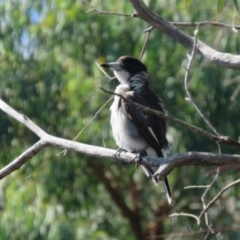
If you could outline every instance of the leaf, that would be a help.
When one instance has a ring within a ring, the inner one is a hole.
[[[217,11],[218,13],[221,12],[224,6],[224,1],[226,0],[218,0],[217,5]]]
[[[240,7],[238,1],[239,0],[233,0],[233,5],[234,3],[235,8],[237,11],[240,16]]]

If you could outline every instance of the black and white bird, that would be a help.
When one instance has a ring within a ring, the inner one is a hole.
[[[110,109],[111,111],[111,123],[114,140],[120,149],[136,153],[160,157],[166,156],[169,148],[168,142],[166,136],[167,125],[165,119],[159,117],[145,112],[139,109],[130,103],[115,95],[114,97],[114,101]],[[110,62],[101,64],[101,67],[111,69],[121,84],[116,87],[115,93],[120,94],[131,101],[161,112],[165,111],[163,102],[149,87],[149,82],[150,78],[145,65],[137,59],[129,56],[122,56],[115,62]],[[153,176],[154,172],[152,168],[141,165],[138,165],[150,179],[157,184],[159,178]],[[163,181],[167,197],[169,203],[172,203],[171,194],[167,178]]]

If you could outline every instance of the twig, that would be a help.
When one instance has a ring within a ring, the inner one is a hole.
[[[104,108],[113,98],[113,96],[109,98],[99,109],[86,125],[83,127],[73,140],[74,141],[78,138],[87,127],[93,122],[95,118],[97,118],[98,115]],[[117,77],[112,77],[108,75],[102,67],[97,63],[96,62],[97,67],[101,70],[108,79],[111,80],[115,79]],[[67,150],[65,149],[59,153],[58,152],[58,156],[62,154],[66,156]]]
[[[236,87],[230,98],[231,101],[235,101],[236,98],[240,91],[240,85],[238,85],[237,88]]]
[[[184,189],[188,189],[197,188],[207,188],[211,185],[192,185],[194,186],[190,186],[184,187]]]
[[[137,13],[139,18],[147,22],[151,26],[152,26],[168,36],[175,41],[179,42],[179,43],[188,48],[192,49],[194,40],[194,38],[181,30],[164,19],[153,11],[149,9],[146,5],[143,0],[129,0],[133,7]],[[240,69],[240,56],[236,54],[232,54],[220,52],[217,51],[202,41],[198,40],[198,43],[196,47],[196,53],[210,61],[216,65],[228,68],[236,69]]]
[[[199,217],[200,220],[202,217],[208,210],[221,196],[224,192],[235,185],[239,184],[240,183],[240,179],[237,180],[231,183],[226,186],[211,200],[203,210],[200,214]]]
[[[232,30],[233,26],[232,24],[227,24],[219,22],[209,21],[201,21],[199,22],[170,22],[172,25],[180,27],[191,27],[204,26],[208,26],[219,27],[228,29]],[[234,25],[234,28],[239,29],[240,29],[240,26],[238,26]]]
[[[157,235],[149,237],[146,237],[146,239],[166,239],[164,238],[170,239],[175,237],[175,238],[177,237],[182,239],[182,237],[192,236],[203,233],[209,232],[209,229],[200,229],[202,230],[191,232],[183,232],[175,233],[165,234]],[[226,231],[239,232],[240,229],[238,228],[213,228],[214,231],[224,232]]]
[[[105,70],[96,62],[97,67],[101,70],[99,71],[102,71],[107,78],[111,81],[112,80],[117,78],[114,76],[113,77],[109,76]]]
[[[140,61],[146,49],[146,46],[148,42],[151,32],[151,30],[147,31],[143,31],[147,33],[147,35],[144,43],[139,57],[139,59]]]
[[[174,213],[170,215],[169,216],[169,217],[173,217],[184,216],[194,218],[198,223],[199,219],[196,215],[180,212],[182,213]]]
[[[47,133],[33,122],[29,119],[28,118],[28,117],[24,115],[19,113],[8,105],[2,100],[0,98],[0,109],[4,112],[8,114],[14,118],[19,122],[23,124],[28,128],[40,138],[45,135],[47,135]]]
[[[218,170],[214,178],[208,187],[207,187],[202,196],[201,199],[203,206],[203,208],[204,210],[206,206],[205,201],[205,197],[209,190],[212,186],[218,177],[219,173],[219,167]],[[205,222],[207,227],[208,227],[212,234],[214,233],[211,228],[209,224],[208,217],[207,213],[205,213]],[[199,219],[198,226],[200,223],[200,217]]]
[[[186,72],[184,80],[184,85],[187,96],[186,100],[190,102],[194,107],[200,116],[211,130],[218,136],[220,136],[220,134],[206,117],[197,105],[194,100],[189,90],[188,85],[188,81],[190,69],[194,58],[197,44],[198,26],[194,33],[195,37],[194,38],[194,43],[191,54],[188,58],[189,58],[189,62],[187,68],[186,67]]]
[[[87,13],[94,12],[98,12],[99,14],[112,15],[122,16],[129,17],[137,17],[137,15],[135,14],[130,14],[120,13],[108,11],[105,11],[97,9],[87,1],[85,0],[82,1],[93,9],[88,10]]]
[[[120,94],[118,94],[100,87],[101,90],[107,93],[121,97],[121,98],[137,107],[143,111],[147,112],[154,115],[161,117],[177,123],[183,126],[199,133],[213,140],[215,140],[219,142],[224,144],[231,145],[240,146],[240,142],[234,140],[228,137],[224,136],[217,136],[206,131],[200,128],[185,122],[179,119],[173,117],[169,115],[163,113],[159,111],[156,111],[147,107],[141,105],[131,101]]]
[[[234,24],[228,24],[220,22],[208,21],[201,21],[197,22],[170,22],[172,25],[180,27],[185,27],[208,26],[224,28],[228,29],[233,30],[233,25]],[[87,11],[88,13],[91,12],[97,12],[100,14],[113,15],[129,17],[138,17],[138,15],[136,14],[129,14],[113,12],[109,11],[105,11],[97,9],[87,1],[85,0],[82,1],[93,9]],[[234,25],[235,30],[236,29],[240,29],[240,26],[238,26]]]

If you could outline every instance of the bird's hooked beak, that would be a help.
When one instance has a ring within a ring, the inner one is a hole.
[[[100,65],[101,67],[109,69],[113,71],[122,71],[123,69],[123,67],[117,62],[107,62],[109,63],[104,63]]]

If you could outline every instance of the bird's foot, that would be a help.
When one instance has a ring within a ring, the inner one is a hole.
[[[137,169],[141,163],[141,157],[148,155],[147,154],[145,150],[141,150],[141,151],[137,153],[134,159]]]
[[[128,151],[124,150],[126,149],[118,148],[116,152],[116,156],[119,157],[120,157],[121,152],[122,153],[126,153]]]

